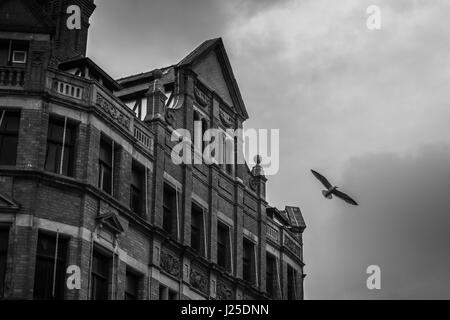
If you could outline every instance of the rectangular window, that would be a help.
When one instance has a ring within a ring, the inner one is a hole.
[[[204,231],[203,222],[203,209],[192,203],[191,216],[191,247],[200,254],[204,254],[204,234],[203,229]]]
[[[178,293],[174,290],[168,288],[168,287],[161,284],[160,283],[159,290],[159,300],[177,300],[178,298]]]
[[[288,300],[295,300],[296,298],[296,270],[289,265],[287,267],[287,294]]]
[[[106,257],[102,255],[96,251],[94,251],[92,260],[91,283],[91,300],[108,300],[108,286],[110,270],[110,258]]]
[[[21,41],[11,40],[9,50],[9,60],[13,63],[11,64],[19,65],[23,65],[27,63],[27,57],[28,49],[29,45],[27,41]]]
[[[1,229],[0,230],[0,299],[4,297],[5,281],[7,262],[7,251],[8,247],[9,229],[3,228]]]
[[[132,169],[132,173],[130,191],[130,207],[132,211],[140,215],[142,214],[144,201],[145,169],[141,165],[134,161],[133,160]]]
[[[230,249],[229,228],[222,223],[218,222],[217,231],[217,264],[223,268],[229,271],[231,267],[230,258],[231,260],[230,253]]]
[[[20,112],[0,109],[0,165],[12,165],[12,166],[16,164],[17,150],[19,129],[20,119]]]
[[[59,236],[39,233],[38,238],[35,271],[34,294],[34,300],[60,300],[64,299],[65,280],[66,268],[67,241]]]
[[[126,272],[126,279],[125,296],[125,300],[138,300],[138,293],[139,283],[140,277],[128,270]]]
[[[14,50],[12,53],[12,62],[14,63],[21,64],[25,64],[27,60],[27,52],[22,50]]]
[[[178,231],[177,230],[177,212],[178,208],[177,203],[177,197],[176,190],[171,187],[167,184],[164,185],[163,206],[163,229],[168,233],[176,237]]]
[[[47,171],[72,177],[74,176],[74,152],[75,130],[75,126],[69,123],[64,119],[50,119],[48,130],[45,169]]]
[[[267,292],[269,296],[273,298],[275,294],[275,284],[277,280],[276,271],[276,259],[271,255],[267,253],[266,256],[266,292]]]
[[[113,164],[114,144],[112,141],[102,137],[100,143],[99,166],[99,188],[112,196],[113,178]]]
[[[254,274],[254,246],[253,242],[250,241],[245,238],[243,240],[243,258],[242,262],[243,266],[243,280],[253,283],[255,279]]]

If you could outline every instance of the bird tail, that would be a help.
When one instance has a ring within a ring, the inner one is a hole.
[[[328,199],[332,199],[332,194],[329,194],[328,191],[324,190],[323,189],[322,193],[324,197]]]

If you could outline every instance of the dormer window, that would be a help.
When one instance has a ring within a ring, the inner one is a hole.
[[[27,58],[27,53],[26,51],[18,50],[14,50],[12,53],[12,63],[17,64],[26,64]]]

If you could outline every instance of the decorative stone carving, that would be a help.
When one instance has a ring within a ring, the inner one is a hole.
[[[97,94],[96,103],[97,106],[99,107],[106,113],[114,120],[123,127],[128,130],[129,130],[130,126],[130,119],[126,116],[116,107],[104,97],[100,94]]]
[[[210,102],[210,98],[202,91],[197,87],[194,88],[194,93],[196,100],[196,102],[202,106],[202,107],[206,107],[209,106]]]
[[[217,298],[220,300],[232,300],[233,298],[232,290],[224,283],[220,281],[218,281],[217,286]]]
[[[166,251],[162,250],[160,256],[160,265],[163,270],[172,275],[176,277],[180,277],[180,264],[179,260],[170,253]]]
[[[165,115],[165,119],[167,123],[168,124],[173,127],[175,124],[175,117],[174,113],[175,111],[171,109],[166,109]]]
[[[200,271],[193,268],[191,268],[190,277],[190,284],[195,288],[205,293],[208,293],[208,285],[207,276]]]
[[[290,237],[286,236],[284,238],[284,246],[294,253],[295,255],[300,256],[301,250],[299,245],[293,240]]]
[[[219,117],[220,115],[220,120],[223,126],[227,128],[233,128],[233,119],[228,115],[225,112],[221,111]]]

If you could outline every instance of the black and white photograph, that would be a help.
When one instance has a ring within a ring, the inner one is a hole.
[[[284,306],[293,310],[310,300],[450,300],[450,139],[450,2],[441,0],[0,0],[0,302],[34,300],[141,300],[156,306],[169,299],[178,307],[164,309],[181,319],[185,317],[212,318],[281,317],[283,309],[272,309],[272,303],[290,300]]]

